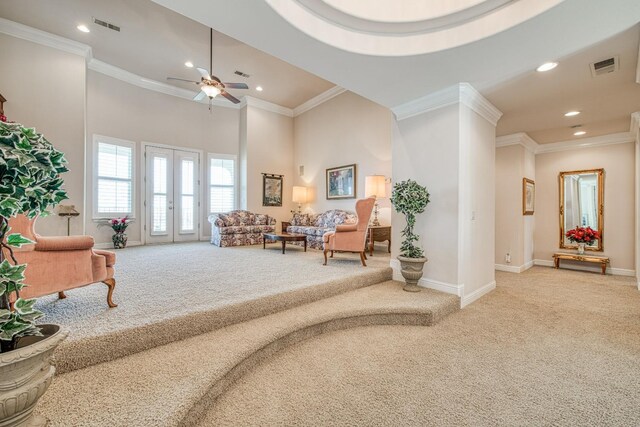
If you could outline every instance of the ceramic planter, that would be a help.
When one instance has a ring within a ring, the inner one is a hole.
[[[427,258],[423,257],[419,258],[411,258],[400,256],[398,256],[401,266],[401,273],[405,280],[404,290],[410,292],[418,292],[422,290],[417,284],[420,279],[423,275],[423,269],[424,265],[427,261]]]
[[[47,423],[44,418],[33,416],[33,411],[38,400],[45,392],[53,379],[55,368],[51,362],[52,354],[55,349],[68,335],[68,331],[62,330],[59,325],[45,324],[39,325],[44,337],[26,337],[21,339],[17,349],[10,352],[0,353],[0,427],[20,427],[43,426]]]
[[[112,239],[114,246],[115,249],[121,249],[126,247],[127,242],[128,238],[126,234],[127,233],[121,232],[123,233],[117,233],[112,236]]]

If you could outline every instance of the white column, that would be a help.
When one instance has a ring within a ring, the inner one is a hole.
[[[393,136],[392,175],[393,183],[412,178],[428,188],[432,199],[425,213],[417,218],[416,231],[420,236],[420,242],[429,260],[425,268],[425,275],[419,284],[461,296],[463,306],[475,300],[495,287],[494,255],[495,235],[495,125],[502,114],[469,84],[462,83],[393,109],[396,116]],[[393,228],[393,257],[397,256],[401,238],[400,232],[404,225],[404,217],[394,213],[392,220]],[[401,277],[394,257],[392,264],[396,277]]]

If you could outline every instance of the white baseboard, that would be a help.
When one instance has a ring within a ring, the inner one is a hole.
[[[588,266],[573,264],[561,263],[561,268],[579,271],[600,272],[600,267],[594,265],[593,268],[584,268]],[[626,276],[631,277],[636,277],[636,270],[616,268],[609,267],[606,271],[608,273],[614,275]],[[554,267],[554,262],[549,260],[535,259],[534,264],[538,266]]]
[[[534,266],[534,261],[532,260],[520,266],[515,266],[500,264],[495,264],[495,270],[513,273],[521,273],[529,269]]]
[[[100,249],[113,249],[113,243],[109,242],[110,243],[96,243],[93,248]],[[128,241],[127,243],[127,247],[139,246],[143,245],[141,241]]]
[[[439,281],[422,277],[417,284],[419,286],[436,290],[455,295],[462,298],[464,291],[464,285],[462,284],[458,285]],[[393,270],[393,280],[400,281],[404,281],[400,271],[400,262],[396,259],[390,259],[390,265]]]
[[[496,288],[496,281],[493,281],[485,285],[468,295],[463,297],[461,300],[461,309],[468,305],[472,303],[483,296],[492,291]]]

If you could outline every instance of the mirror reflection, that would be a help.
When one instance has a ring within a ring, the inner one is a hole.
[[[561,223],[560,248],[575,248],[576,244],[569,241],[565,235],[566,231],[580,227],[589,227],[602,233],[602,223],[603,170],[592,170],[588,171],[564,172],[560,173],[560,205]],[[602,239],[586,249],[592,250],[602,250]]]

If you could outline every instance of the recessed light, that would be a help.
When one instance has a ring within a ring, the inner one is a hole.
[[[85,33],[89,33],[90,31],[90,30],[86,25],[82,24],[81,24],[77,26],[77,28],[78,30]]]
[[[536,70],[536,71],[540,72],[544,72],[549,71],[557,67],[558,63],[556,62],[548,62],[539,66]]]
[[[263,88],[261,86],[257,86],[256,89],[258,91],[263,91]]]
[[[567,117],[571,117],[579,115],[582,112],[578,111],[570,111],[564,114]]]
[[[189,68],[193,68],[194,66],[192,62],[188,61],[184,63],[184,65]]]
[[[578,131],[574,133],[574,136],[581,136],[586,134],[586,131]]]

